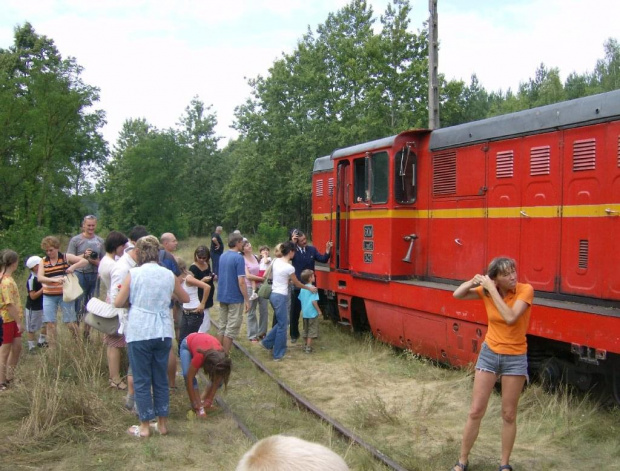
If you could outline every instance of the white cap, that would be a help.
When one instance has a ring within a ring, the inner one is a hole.
[[[41,257],[37,256],[30,256],[26,262],[26,266],[30,269],[34,268],[35,266],[39,265],[42,260]]]

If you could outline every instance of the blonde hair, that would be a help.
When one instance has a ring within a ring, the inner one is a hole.
[[[348,467],[343,459],[329,448],[319,444],[306,441],[296,437],[279,435],[275,435],[261,440],[254,445],[250,450],[246,452],[237,466],[236,471],[349,471]]]
[[[42,239],[41,244],[41,248],[45,251],[51,248],[59,249],[60,247],[60,243],[59,239],[53,236],[47,236]]]
[[[188,271],[187,268],[187,264],[183,258],[174,256],[178,267],[181,272],[185,273]]]
[[[142,265],[146,263],[159,261],[159,241],[156,236],[148,235],[139,239],[136,243],[137,255],[137,259],[138,265]]]
[[[274,253],[275,257],[280,258],[282,257],[282,243],[278,243],[275,247],[274,249]]]

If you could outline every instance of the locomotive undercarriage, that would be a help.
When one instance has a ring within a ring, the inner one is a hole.
[[[611,398],[616,405],[620,405],[620,355],[609,353],[605,354],[603,358],[583,354],[583,349],[565,343],[537,337],[528,336],[528,363],[531,377],[540,381],[552,391],[557,391],[564,383],[583,392],[591,393],[596,399],[606,402]]]

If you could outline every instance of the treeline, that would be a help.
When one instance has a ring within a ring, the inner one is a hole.
[[[217,224],[249,234],[259,232],[268,239],[282,237],[286,227],[311,228],[311,172],[314,158],[330,154],[334,149],[399,133],[405,129],[427,127],[428,94],[427,31],[412,32],[409,0],[394,0],[378,18],[364,0],[352,0],[347,6],[333,13],[314,31],[307,29],[294,50],[275,61],[266,75],[249,79],[252,95],[236,108],[234,127],[240,135],[220,150],[215,132],[216,113],[197,96],[189,103],[176,128],[159,130],[143,119],[128,119],[110,153],[99,132],[105,118],[103,111],[93,111],[99,90],[83,83],[75,59],[63,60],[50,39],[37,35],[29,24],[16,28],[15,45],[0,52],[0,122],[1,184],[0,242],[8,246],[18,233],[75,231],[84,212],[96,212],[103,226],[125,230],[135,224],[145,224],[154,234],[172,230],[179,237],[208,235]],[[620,88],[620,46],[614,38],[604,43],[604,57],[596,62],[592,72],[571,73],[562,84],[558,69],[540,65],[533,78],[514,91],[487,91],[474,75],[468,83],[440,78],[440,114],[443,127]]]

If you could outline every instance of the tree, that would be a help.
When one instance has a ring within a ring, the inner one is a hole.
[[[105,161],[107,147],[98,129],[105,123],[105,112],[92,109],[99,98],[99,90],[83,82],[81,78],[82,69],[73,58],[63,59],[52,40],[37,34],[29,22],[15,28],[14,45],[6,50],[0,48],[0,183],[3,193],[0,203],[0,230],[9,228],[14,224],[46,226],[54,232],[65,231],[80,218],[82,210],[80,197],[89,191],[88,176]],[[19,219],[14,218],[13,214],[19,214]]]
[[[198,97],[194,97],[181,118],[179,124],[182,128],[179,137],[179,142],[188,149],[187,162],[181,173],[181,179],[184,183],[184,198],[183,211],[189,225],[189,232],[194,235],[200,235],[209,234],[215,226],[219,224],[223,216],[222,194],[228,171],[219,158],[220,154],[217,145],[219,139],[215,134],[215,127],[217,123],[216,115],[211,110],[211,106],[206,107]]]

